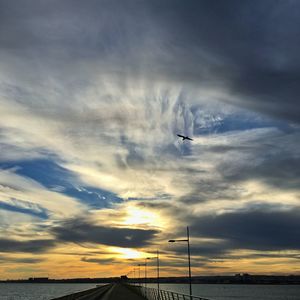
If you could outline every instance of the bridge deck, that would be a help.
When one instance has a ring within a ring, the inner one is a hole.
[[[126,285],[120,284],[111,284],[105,285],[100,287],[84,291],[61,297],[53,299],[51,300],[145,300],[145,298],[137,294],[133,289]]]

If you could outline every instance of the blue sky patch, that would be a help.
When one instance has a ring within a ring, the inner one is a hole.
[[[47,210],[36,204],[24,201],[13,199],[12,198],[11,203],[0,201],[0,210],[5,210],[13,212],[21,213],[26,214],[43,219],[48,219],[48,215]]]
[[[16,173],[23,176],[28,177],[38,182],[44,186],[50,189],[54,189],[58,187],[71,187],[71,181],[77,180],[72,173],[66,169],[60,166],[52,160],[48,159],[36,159],[38,160],[14,161],[4,163],[0,163],[0,168],[4,169],[17,168],[15,172]]]
[[[92,187],[83,186],[79,186],[77,187],[69,188],[64,191],[64,194],[66,194],[72,197],[74,197],[78,199],[83,203],[94,209],[106,207],[108,207],[113,203],[120,202],[123,200],[115,194],[111,192],[96,188]]]
[[[111,203],[119,202],[123,201],[117,195],[108,191],[93,187],[84,185],[82,185],[76,175],[67,169],[62,167],[52,160],[48,159],[40,159],[36,160],[18,161],[0,163],[0,168],[5,169],[16,168],[15,173],[32,179],[49,189],[72,197],[77,199],[84,204],[92,208],[101,208],[110,206]]]
[[[204,108],[202,109],[198,107],[192,109],[194,116],[194,135],[204,135],[229,132],[232,131],[248,130],[252,129],[265,128],[275,127],[287,133],[293,130],[290,125],[286,122],[267,117],[251,112],[240,110],[234,113],[228,114],[220,112],[209,112]]]

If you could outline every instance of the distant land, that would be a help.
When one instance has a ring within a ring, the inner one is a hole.
[[[195,284],[300,284],[300,275],[289,275],[285,276],[273,275],[260,275],[240,274],[236,274],[231,276],[196,276],[192,277],[192,282]],[[135,278],[137,279],[127,278],[125,275],[120,277],[98,278],[84,278],[62,279],[53,279],[46,277],[34,277],[26,279],[14,280],[5,280],[0,281],[0,283],[109,283],[121,281],[125,281],[133,283],[144,283],[144,278]],[[161,277],[159,280],[160,283],[188,283],[188,277]],[[147,283],[157,283],[157,278],[151,277],[147,279]]]

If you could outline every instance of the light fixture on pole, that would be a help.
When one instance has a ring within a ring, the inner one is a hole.
[[[187,239],[175,240],[174,239],[167,241],[171,243],[178,242],[187,242],[188,248],[188,260],[189,276],[189,283],[190,297],[192,300],[192,284],[191,271],[190,254],[190,244],[189,231],[189,227],[187,227]]]
[[[159,250],[157,250],[157,282],[158,296],[158,300],[160,300],[160,287],[159,282],[160,278],[159,269]]]
[[[139,270],[139,285],[142,286],[141,282],[141,278],[140,267],[144,265],[145,264],[138,264]]]
[[[146,258],[145,259],[145,288],[147,288],[147,260],[150,260],[152,258],[148,257]]]

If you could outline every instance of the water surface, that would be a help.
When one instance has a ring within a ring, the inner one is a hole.
[[[194,296],[195,295],[214,300],[227,300],[231,299],[252,300],[300,300],[300,285],[254,285],[232,284],[194,284],[192,287]],[[161,284],[161,289],[179,292],[180,293],[189,294],[189,285],[185,284]],[[147,286],[156,288],[158,286],[155,284],[148,284]]]
[[[259,285],[211,284],[193,284],[193,294],[196,295],[213,300],[227,300],[231,299],[252,300],[300,300],[300,285]],[[94,288],[97,284],[59,283],[49,283],[45,284],[41,283],[37,284],[27,283],[0,283],[0,300],[49,300],[53,298],[88,289]],[[162,289],[188,294],[189,288],[187,284],[160,284]],[[157,284],[148,284],[149,287],[157,287]]]
[[[68,284],[60,283],[61,284],[53,283],[0,283],[0,300],[49,300],[53,298],[89,289],[96,287],[96,284],[88,284],[84,283],[80,284],[76,283],[66,283]]]

